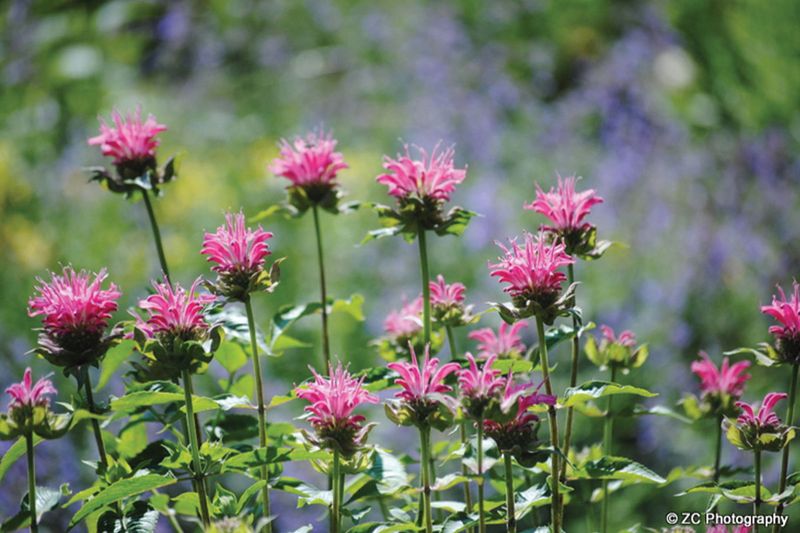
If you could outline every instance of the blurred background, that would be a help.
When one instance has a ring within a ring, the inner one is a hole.
[[[578,265],[579,299],[590,319],[633,331],[652,348],[648,364],[625,378],[659,392],[658,404],[671,405],[698,385],[688,366],[701,348],[718,358],[723,350],[767,340],[767,321],[759,312],[779,283],[787,287],[798,273],[800,222],[798,142],[800,138],[800,3],[793,0],[698,1],[553,0],[420,2],[207,0],[82,2],[11,0],[3,3],[0,42],[0,191],[0,371],[4,385],[17,380],[26,364],[40,374],[51,370],[26,353],[34,344],[36,322],[25,314],[35,278],[64,263],[95,270],[105,266],[124,292],[120,320],[159,272],[144,207],[87,182],[85,166],[108,163],[85,140],[96,133],[99,117],[140,107],[168,126],[159,151],[162,163],[171,153],[179,156],[179,177],[155,203],[173,276],[185,283],[209,271],[199,251],[203,231],[217,227],[226,208],[254,214],[282,200],[284,183],[268,173],[265,166],[277,153],[277,142],[322,124],[333,130],[350,167],[340,179],[352,200],[388,201],[384,188],[375,183],[383,154],[394,154],[404,141],[430,146],[439,140],[456,144],[457,163],[470,171],[454,202],[481,213],[462,238],[435,238],[431,250],[432,271],[467,284],[469,298],[480,309],[502,294],[485,265],[499,253],[492,241],[535,229],[543,220],[521,206],[535,196],[534,181],[548,188],[559,174],[584,176],[581,186],[595,188],[606,201],[591,214],[602,238],[626,243],[595,262]],[[366,322],[339,315],[333,321],[333,351],[359,368],[380,363],[368,340],[380,334],[386,312],[419,293],[417,249],[394,238],[357,246],[366,231],[378,224],[373,214],[363,211],[324,220],[330,291],[335,297],[364,294]],[[645,417],[618,423],[619,454],[640,460],[662,475],[675,466],[712,462],[712,422],[687,425],[670,418]],[[318,299],[312,220],[265,219],[276,256],[287,256],[278,292],[257,299],[257,312],[265,321],[281,304]],[[673,498],[680,485],[657,489],[629,489],[613,502],[614,527],[662,526],[666,510],[703,510],[705,498]],[[68,481],[78,490],[89,470],[79,463],[83,431],[39,448],[41,483]],[[280,394],[307,376],[306,363],[318,360],[317,318],[310,318],[295,335],[315,345],[267,362],[270,388]],[[787,390],[787,375],[775,370],[756,369],[746,399],[755,402],[765,390]],[[282,498],[282,531],[313,521],[316,515],[292,515],[294,497]],[[581,419],[579,444],[599,441],[600,422]],[[18,491],[0,490],[0,516],[18,509]],[[375,441],[411,430],[393,428],[376,409],[381,426]],[[583,513],[570,507],[570,532],[583,530]],[[779,459],[767,461],[766,483],[775,486]],[[724,458],[730,462],[750,461],[725,442]],[[569,354],[565,346],[554,354],[565,370]],[[21,463],[11,474],[20,487],[25,468]],[[65,399],[75,387],[58,376]],[[498,325],[498,316],[488,313],[481,325]],[[472,348],[461,331],[460,346]]]

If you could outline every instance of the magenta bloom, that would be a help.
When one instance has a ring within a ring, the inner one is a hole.
[[[112,313],[117,310],[117,300],[121,294],[113,282],[108,289],[102,289],[102,283],[108,277],[105,268],[96,274],[83,271],[76,272],[70,267],[65,267],[61,276],[51,272],[51,279],[49,283],[37,278],[38,285],[35,289],[39,294],[30,299],[28,305],[28,313],[30,317],[43,316],[43,324],[45,332],[51,335],[60,337],[67,336],[101,335],[106,328]]]
[[[500,371],[492,368],[492,364],[496,361],[496,356],[489,356],[480,368],[471,353],[466,354],[469,365],[458,372],[458,380],[460,392],[465,409],[472,418],[479,419],[483,418],[486,411],[493,402],[500,403],[502,394],[506,386],[506,379],[502,376]]]
[[[614,330],[609,326],[601,324],[600,329],[603,336],[608,343],[618,344],[627,348],[631,348],[636,346],[636,336],[631,330],[625,330],[617,337]]]
[[[273,160],[269,167],[270,171],[277,175],[288,179],[293,187],[304,187],[318,185],[334,186],[338,171],[348,168],[341,153],[335,150],[337,143],[331,134],[320,130],[307,134],[305,138],[297,136],[292,143],[282,139],[280,146],[280,157]]]
[[[553,396],[539,393],[542,383],[533,392],[525,393],[533,387],[532,383],[518,385],[514,383],[510,373],[505,380],[505,386],[500,407],[502,419],[495,420],[491,419],[484,420],[484,426],[487,436],[494,439],[501,451],[514,453],[518,460],[523,461],[531,454],[538,444],[536,433],[539,421],[539,417],[527,409],[535,405],[555,405],[557,399]]]
[[[473,340],[478,341],[478,356],[482,359],[486,359],[493,355],[498,359],[509,358],[518,358],[527,351],[525,346],[522,342],[519,331],[527,326],[526,322],[520,321],[510,325],[504,322],[499,327],[496,334],[492,328],[483,328],[470,333],[468,337]]]
[[[362,427],[361,423],[366,419],[361,415],[354,415],[353,411],[363,403],[378,404],[378,398],[363,387],[363,378],[359,379],[353,377],[340,362],[337,367],[329,369],[330,377],[321,376],[314,369],[310,368],[314,378],[313,382],[303,387],[297,387],[294,394],[311,403],[304,410],[310,414],[308,419],[320,438],[315,443],[323,448],[335,446],[347,457],[353,454],[362,445],[370,426]]]
[[[148,115],[147,119],[143,122],[141,118],[141,109],[137,108],[135,113],[124,116],[116,111],[111,112],[114,125],[110,127],[101,117],[100,134],[87,140],[89,145],[99,145],[104,156],[112,157],[116,165],[134,162],[138,163],[153,159],[159,142],[156,136],[167,129],[164,125],[158,123],[153,115]]]
[[[544,192],[537,183],[536,187],[537,191],[536,198],[532,203],[524,206],[527,210],[533,210],[545,216],[551,220],[553,226],[544,226],[545,230],[562,233],[588,229],[591,225],[583,222],[593,206],[603,202],[602,198],[596,195],[593,189],[580,192],[575,191],[576,177],[569,177],[563,180],[559,176],[557,189],[551,188],[549,192]]]
[[[265,259],[270,253],[267,242],[274,234],[264,231],[260,225],[255,231],[246,227],[245,216],[241,211],[236,214],[229,213],[225,215],[226,223],[218,228],[214,234],[205,232],[201,254],[208,256],[208,261],[216,263],[211,269],[216,272],[223,273],[243,273],[252,274],[260,271],[263,267]]]
[[[421,331],[423,327],[422,320],[423,307],[424,303],[421,296],[404,305],[399,311],[393,311],[388,314],[384,322],[384,330],[387,335],[395,339],[404,339],[412,336]]]
[[[794,363],[800,358],[800,285],[794,280],[793,285],[793,293],[791,298],[787,298],[782,288],[778,287],[778,296],[774,295],[771,305],[761,307],[761,312],[770,316],[780,323],[770,327],[769,332],[777,338],[777,350],[782,360]]]
[[[385,156],[383,167],[388,171],[378,176],[376,182],[388,186],[388,193],[399,199],[415,198],[419,200],[431,199],[438,201],[448,201],[456,186],[466,178],[466,168],[458,169],[454,166],[454,151],[453,146],[443,150],[437,143],[430,155],[423,148],[415,147],[419,154],[419,159],[413,159],[410,153],[409,146],[405,145],[405,154],[398,154],[395,159]]]
[[[137,327],[151,338],[163,335],[184,340],[196,340],[202,337],[210,327],[204,316],[204,307],[214,301],[214,296],[209,294],[197,294],[197,289],[203,279],[198,277],[187,291],[177,283],[174,287],[167,283],[152,282],[156,292],[139,302],[139,307],[149,315],[146,320],[139,319]]]
[[[439,366],[439,358],[430,358],[429,348],[426,344],[422,365],[420,366],[413,346],[409,346],[412,362],[405,361],[389,363],[387,367],[398,373],[400,377],[395,382],[403,388],[395,396],[410,404],[417,404],[429,402],[441,402],[454,407],[454,400],[445,394],[452,391],[451,387],[444,384],[444,379],[450,374],[460,369],[458,363],[449,363]]]
[[[781,421],[773,410],[778,401],[785,399],[788,395],[785,393],[773,393],[766,394],[761,405],[756,412],[755,405],[748,404],[740,401],[735,404],[737,407],[741,408],[743,412],[737,419],[737,423],[741,426],[748,426],[762,430],[775,430],[781,425]]]
[[[708,527],[706,533],[751,533],[753,530],[753,528],[742,525],[736,526],[729,530],[727,526],[723,525],[717,525]]]
[[[429,284],[431,303],[432,306],[452,307],[461,304],[465,299],[465,286],[461,283],[457,282],[447,285],[444,278],[440,273],[434,281],[430,281]]]
[[[540,233],[535,237],[529,233],[525,233],[523,246],[518,245],[515,238],[511,240],[508,248],[498,243],[504,252],[504,256],[500,257],[497,264],[488,264],[492,276],[498,278],[501,283],[508,284],[503,290],[513,297],[528,300],[552,300],[561,291],[561,285],[568,277],[558,269],[574,263],[574,259],[566,253],[564,245],[560,242],[548,243],[544,235]]]
[[[21,408],[48,407],[50,402],[46,395],[58,393],[50,380],[45,377],[41,378],[33,385],[31,369],[27,368],[24,373],[23,381],[10,386],[4,391],[12,398],[9,407],[9,413]]]
[[[718,369],[706,352],[700,351],[701,361],[694,361],[691,365],[691,371],[701,379],[701,389],[704,395],[727,395],[737,400],[743,394],[746,382],[752,377],[745,372],[750,365],[749,361],[740,361],[731,366],[727,357],[723,358],[722,366]]]

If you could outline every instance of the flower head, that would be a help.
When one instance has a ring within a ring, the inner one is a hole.
[[[508,247],[498,243],[504,253],[495,264],[489,264],[491,275],[507,286],[503,290],[510,295],[516,307],[527,315],[543,312],[557,303],[562,284],[567,278],[560,268],[574,263],[574,259],[565,252],[564,244],[557,242],[549,242],[541,232],[535,237],[529,233],[525,233],[523,246],[519,245],[515,239],[511,239]]]
[[[58,393],[50,380],[45,377],[40,378],[34,385],[32,381],[32,373],[30,367],[24,371],[23,381],[10,386],[4,391],[12,398],[9,407],[9,413],[17,409],[25,408],[44,407],[49,407],[49,401],[47,395]]]
[[[448,363],[440,366],[439,358],[430,358],[429,345],[425,346],[423,365],[419,364],[414,347],[409,344],[411,362],[406,361],[389,363],[387,367],[398,373],[400,377],[395,382],[403,389],[394,395],[401,401],[397,404],[387,404],[388,411],[394,422],[402,425],[411,424],[421,426],[429,424],[444,430],[449,424],[449,412],[456,407],[455,399],[447,395],[453,389],[444,383],[446,377],[459,369],[458,363]]]
[[[429,155],[427,151],[420,147],[415,146],[419,156],[418,160],[413,158],[407,144],[404,154],[398,154],[396,158],[385,156],[383,167],[388,171],[378,176],[376,182],[387,186],[390,195],[400,199],[413,198],[420,200],[448,201],[456,186],[466,178],[466,168],[461,169],[455,168],[454,161],[455,150],[452,146],[441,150],[441,145],[437,144]]]
[[[462,401],[468,414],[475,419],[483,418],[486,412],[495,404],[499,407],[501,396],[506,386],[507,382],[499,370],[491,368],[496,359],[494,355],[489,356],[480,368],[473,356],[467,352],[466,357],[469,366],[458,371],[458,380]]]
[[[777,451],[783,448],[788,442],[794,438],[794,428],[784,426],[774,411],[776,403],[788,397],[786,393],[773,393],[766,394],[760,407],[739,401],[734,404],[743,411],[732,425],[729,419],[724,420],[727,426],[726,435],[730,442],[739,448],[753,450]]]
[[[649,349],[645,343],[637,347],[636,335],[631,330],[624,330],[618,336],[612,328],[606,325],[600,325],[601,337],[599,341],[593,336],[589,336],[584,348],[587,357],[596,365],[601,368],[616,367],[626,373],[631,369],[641,367],[649,356]]]
[[[636,346],[636,336],[631,330],[625,330],[621,332],[619,336],[617,336],[614,330],[609,326],[605,325],[601,325],[600,328],[602,335],[605,341],[612,344],[617,344],[624,347],[629,348]]]
[[[61,276],[52,272],[49,282],[37,277],[36,295],[32,296],[28,303],[28,313],[30,317],[42,316],[43,329],[39,339],[40,348],[39,352],[52,363],[59,366],[70,367],[94,362],[105,353],[119,335],[117,330],[106,336],[105,331],[112,314],[117,310],[117,301],[121,294],[113,282],[106,290],[102,286],[108,274],[104,268],[96,274],[85,271],[76,272],[70,267],[64,267]]]
[[[332,365],[329,370],[329,377],[322,376],[310,367],[314,381],[303,387],[296,387],[295,392],[298,397],[311,403],[304,410],[310,414],[308,420],[317,432],[317,438],[313,441],[321,447],[336,448],[346,457],[352,456],[363,444],[370,427],[360,425],[366,419],[361,415],[354,415],[353,411],[363,403],[378,404],[378,398],[363,387],[363,378],[355,379],[340,362],[335,369]]]
[[[159,141],[156,136],[167,129],[164,125],[158,123],[153,115],[149,115],[144,122],[141,117],[141,109],[137,108],[134,113],[123,116],[116,110],[112,112],[113,126],[109,126],[102,117],[100,121],[100,135],[88,139],[88,145],[99,145],[103,155],[113,158],[115,165],[122,165],[130,163],[141,163],[154,160]]]
[[[316,131],[308,133],[305,138],[298,136],[291,143],[284,138],[280,144],[280,156],[273,160],[269,168],[271,172],[290,181],[292,187],[305,187],[317,185],[333,185],[339,171],[348,168],[341,153],[336,151],[337,141],[330,132],[324,132],[321,128]]]
[[[503,322],[498,329],[496,334],[492,328],[484,328],[471,332],[468,336],[470,339],[478,341],[478,358],[485,359],[492,355],[499,359],[512,358],[519,358],[525,353],[526,348],[520,337],[519,332],[523,328],[527,327],[527,323],[522,320],[511,325]]]
[[[209,294],[199,294],[197,290],[203,279],[198,277],[187,290],[178,284],[173,285],[168,282],[152,282],[155,293],[145,298],[139,302],[139,307],[146,312],[148,316],[145,320],[140,319],[136,327],[151,338],[164,336],[185,341],[201,339],[210,327],[204,315],[204,308],[215,300],[214,296]]]
[[[457,327],[469,323],[472,319],[471,312],[472,306],[468,306],[464,305],[465,297],[465,287],[462,283],[456,282],[451,284],[447,284],[443,276],[439,274],[436,279],[429,282],[430,297],[431,301],[432,315],[435,320],[445,326]]]
[[[539,393],[542,383],[531,392],[526,392],[533,388],[533,383],[521,384],[515,384],[510,373],[506,378],[502,401],[500,405],[500,415],[494,419],[484,420],[484,426],[487,436],[494,439],[501,451],[513,453],[522,464],[529,461],[533,452],[537,447],[538,441],[536,434],[538,427],[539,417],[528,409],[535,405],[555,405],[557,399],[553,396]]]
[[[752,376],[744,372],[750,365],[750,361],[740,361],[730,366],[728,357],[724,357],[719,370],[706,352],[700,351],[701,360],[692,362],[691,371],[701,379],[701,389],[704,396],[738,399],[743,394],[746,383]]]
[[[226,222],[213,233],[205,233],[201,253],[207,256],[209,262],[216,263],[210,268],[218,274],[218,283],[213,286],[217,293],[233,299],[244,299],[250,293],[262,288],[268,289],[271,284],[270,275],[264,271],[265,258],[271,254],[267,241],[274,235],[266,231],[260,226],[254,230],[246,227],[245,216],[240,212],[236,214],[229,213],[225,214]]]
[[[526,209],[535,211],[547,217],[552,222],[552,226],[543,226],[548,231],[562,233],[585,229],[591,225],[584,222],[585,217],[589,214],[593,206],[603,202],[602,198],[596,195],[593,189],[577,192],[575,186],[577,181],[575,177],[569,177],[565,179],[559,177],[557,188],[551,188],[548,192],[544,192],[540,186],[536,184],[536,199],[531,203],[524,206]]]
[[[787,298],[782,288],[777,286],[778,294],[773,296],[771,305],[761,306],[761,312],[770,316],[780,323],[770,327],[769,332],[776,337],[778,352],[782,360],[792,362],[800,362],[800,285],[794,280],[793,285],[793,292],[790,298]]]
[[[387,335],[393,338],[403,341],[416,334],[423,329],[422,319],[423,307],[424,303],[422,297],[418,297],[410,302],[403,305],[399,311],[391,311],[384,321],[384,330]]]

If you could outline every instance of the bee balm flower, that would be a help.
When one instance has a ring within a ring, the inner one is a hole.
[[[574,263],[574,259],[566,253],[564,245],[558,242],[549,243],[542,233],[535,236],[525,232],[523,245],[518,244],[516,239],[511,239],[508,248],[498,243],[505,254],[494,264],[489,264],[491,275],[507,286],[503,290],[510,295],[518,313],[517,319],[539,314],[543,315],[546,323],[551,323],[555,315],[566,302],[568,295],[559,296],[563,282],[568,278],[559,268]]]
[[[599,343],[592,335],[588,338],[584,348],[588,358],[596,365],[601,368],[614,367],[622,369],[625,374],[632,368],[637,368],[643,365],[649,355],[649,351],[646,343],[638,347],[635,334],[629,330],[622,331],[618,337],[613,329],[606,325],[600,325],[602,337]]]
[[[773,295],[772,304],[761,307],[761,312],[770,316],[780,323],[770,327],[769,332],[776,337],[778,355],[783,361],[795,363],[800,362],[800,285],[795,281],[793,285],[793,291],[791,298],[787,298],[782,288],[778,286],[778,295]]]
[[[398,154],[396,158],[384,157],[384,167],[388,172],[377,177],[376,182],[387,186],[390,195],[402,200],[412,198],[422,201],[448,201],[456,186],[466,178],[466,169],[456,169],[454,163],[454,151],[453,146],[442,150],[437,143],[430,155],[423,148],[415,147],[420,155],[418,159],[413,158],[407,144],[404,154]]]
[[[30,317],[42,316],[42,332],[39,337],[39,352],[52,364],[68,368],[97,362],[122,334],[116,329],[106,336],[105,332],[111,315],[117,310],[117,301],[121,294],[113,282],[106,290],[101,286],[107,277],[105,268],[96,274],[83,271],[76,272],[70,267],[65,267],[60,276],[52,272],[50,282],[37,278],[38,285],[35,289],[38,294],[30,298],[27,311]]]
[[[309,366],[315,380],[307,385],[295,388],[295,394],[311,404],[304,409],[310,414],[308,419],[317,434],[316,438],[310,436],[309,440],[318,446],[331,449],[338,449],[345,458],[349,458],[363,446],[371,425],[361,426],[365,418],[361,415],[353,415],[354,410],[362,404],[378,404],[378,398],[367,391],[363,386],[363,378],[355,379],[340,362],[337,367],[328,369],[330,377],[322,376]]]
[[[335,207],[337,199],[335,192],[337,175],[342,170],[348,168],[341,153],[335,150],[337,142],[330,134],[320,130],[307,134],[305,138],[297,136],[291,144],[285,138],[280,145],[280,156],[272,161],[269,168],[274,174],[289,180],[290,203],[301,211],[316,204],[325,207]]]
[[[471,306],[464,306],[465,294],[465,287],[462,283],[456,282],[451,284],[447,284],[443,276],[438,274],[437,279],[429,282],[430,295],[433,319],[446,326],[457,327],[468,323],[472,320],[471,311]]]
[[[413,336],[422,330],[422,324],[423,300],[421,296],[404,305],[399,311],[391,311],[387,316],[384,322],[384,331],[389,336],[400,341],[405,340]]]
[[[756,449],[768,451],[777,451],[783,448],[788,442],[794,438],[794,429],[784,426],[773,409],[778,401],[785,399],[788,395],[784,393],[767,393],[759,407],[739,401],[734,404],[743,411],[736,420],[735,424],[731,424],[730,420],[726,420],[727,429],[726,434],[730,442],[739,448],[751,450]]]
[[[542,229],[557,235],[564,241],[568,254],[585,255],[590,255],[595,252],[596,228],[583,220],[589,215],[593,206],[603,202],[602,198],[596,195],[593,189],[580,192],[575,191],[576,177],[570,177],[562,180],[559,176],[557,188],[545,193],[537,183],[536,187],[537,191],[536,198],[531,204],[525,205],[525,209],[533,210],[547,217],[552,225],[543,225]]]
[[[729,412],[734,402],[740,398],[744,391],[746,382],[752,377],[744,371],[751,365],[749,361],[740,361],[730,366],[728,357],[724,358],[720,367],[718,369],[706,352],[700,351],[701,361],[696,361],[691,364],[691,370],[701,379],[701,388],[703,399],[709,402],[713,411]]]
[[[458,363],[448,363],[441,366],[438,358],[430,358],[429,347],[425,346],[423,365],[419,365],[415,349],[410,344],[411,362],[406,361],[389,363],[387,367],[398,373],[400,377],[395,382],[403,388],[395,395],[401,402],[387,404],[387,411],[394,422],[403,425],[411,424],[422,427],[432,425],[443,431],[449,424],[451,411],[456,405],[455,399],[447,395],[453,389],[444,383],[446,377],[459,369]]]
[[[502,376],[500,371],[492,368],[492,365],[497,358],[493,355],[488,357],[480,368],[471,353],[467,353],[466,358],[469,364],[467,368],[461,369],[458,373],[458,380],[462,402],[467,413],[474,419],[482,419],[492,407],[499,407],[501,400],[501,396],[506,386],[506,379]]]
[[[485,359],[494,354],[497,359],[520,358],[525,353],[526,348],[521,339],[519,331],[527,326],[527,322],[519,321],[511,325],[504,323],[501,324],[496,333],[490,328],[484,328],[471,332],[468,336],[470,339],[478,341],[478,355],[481,359]]]
[[[250,293],[260,289],[269,289],[272,284],[269,273],[264,270],[265,258],[271,254],[267,242],[274,234],[265,231],[260,226],[254,230],[246,227],[244,214],[240,212],[236,214],[226,213],[226,223],[218,228],[215,233],[205,233],[201,253],[207,256],[209,262],[216,263],[210,268],[219,274],[217,283],[213,285],[215,292],[231,299],[245,300]]]
[[[5,392],[11,397],[11,401],[9,405],[9,412],[19,409],[41,407],[49,407],[49,400],[47,395],[56,394],[57,391],[50,380],[45,377],[40,378],[34,386],[32,379],[32,373],[30,367],[24,371],[23,381],[12,385],[7,388]]]
[[[27,368],[24,373],[22,382],[10,385],[5,391],[11,398],[8,408],[8,413],[0,415],[0,439],[9,440],[28,435],[35,434],[42,438],[51,439],[61,436],[68,430],[72,419],[71,415],[56,415],[49,411],[50,402],[47,396],[58,393],[51,381],[45,377],[40,378],[34,385],[31,370]]]

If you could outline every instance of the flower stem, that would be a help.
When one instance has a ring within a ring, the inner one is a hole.
[[[612,400],[613,396],[607,397],[607,405],[606,412],[603,435],[603,451],[605,456],[610,456],[611,452],[613,425]],[[601,520],[601,532],[607,533],[608,529],[609,488],[608,484],[608,480],[603,480],[602,484],[603,494],[603,500]],[[615,382],[616,376],[616,367],[611,366],[611,382]]]
[[[571,362],[570,387],[574,388],[577,384],[579,357],[579,340],[577,332],[579,326],[577,317],[573,316],[572,321],[574,335],[571,340]],[[574,407],[570,406],[567,411],[563,449],[565,454],[569,454],[574,416]],[[574,268],[571,263],[567,268],[568,282],[571,285],[574,281]],[[566,483],[567,469],[567,462],[564,460],[560,474],[560,480]],[[571,304],[574,308],[575,302],[575,295],[571,300]]]
[[[478,418],[477,435],[477,463],[478,477],[477,481],[478,491],[479,517],[479,533],[486,533],[484,501],[484,488],[483,465],[483,438],[484,434],[483,423],[483,418]]]
[[[424,520],[426,533],[432,533],[431,489],[430,452],[430,427],[420,427],[420,466],[422,482],[422,495]]]
[[[422,292],[424,305],[423,310],[423,321],[424,343],[428,345],[431,341],[431,312],[430,291],[429,282],[430,278],[429,271],[425,230],[420,228],[418,232],[418,237],[420,258],[421,270]]]
[[[448,325],[446,329],[452,361],[458,359],[457,350],[453,333],[452,327]],[[472,508],[472,497],[469,483],[464,483],[464,501],[469,512]],[[467,427],[466,423],[462,421],[460,424],[460,435],[462,446],[466,444],[467,440]],[[467,479],[469,472],[467,466],[462,463],[462,475]],[[472,528],[468,528],[468,532],[472,532]]]
[[[107,456],[99,422],[96,418],[91,418],[92,428],[98,450],[100,464],[103,468],[104,473],[108,467]],[[94,403],[92,387],[88,364],[81,367],[82,378],[89,410],[93,414],[98,414]]]
[[[759,513],[759,509],[761,501],[761,450],[755,447],[754,452],[755,487],[755,497],[753,505],[753,514],[757,516]],[[758,524],[755,524],[754,532],[758,533],[759,529]]]
[[[170,277],[166,259],[164,252],[159,228],[151,202],[149,192],[143,189],[142,194],[150,222],[162,272],[168,281]]]
[[[714,467],[713,480],[715,483],[719,482],[720,478],[721,457],[722,437],[722,423],[723,417],[721,413],[716,419],[717,423],[717,435],[715,451],[715,460]]]
[[[318,207],[315,204],[312,209],[316,238],[320,280],[321,299],[322,333],[323,354],[324,358],[325,370],[326,374],[330,367],[330,348],[328,328],[327,295],[324,261],[323,248],[319,219]]]
[[[331,513],[331,523],[332,533],[339,533],[341,528],[340,510],[342,496],[340,490],[341,486],[339,480],[341,476],[340,454],[338,450],[334,448],[333,453],[332,480],[333,494],[333,499]]]
[[[28,498],[30,514],[30,533],[37,533],[38,529],[36,507],[35,465],[34,451],[33,434],[28,432],[25,437],[26,441],[28,476]]]
[[[504,455],[505,470],[507,517],[507,533],[516,533],[517,530],[515,514],[515,497],[512,466],[512,456],[506,452]]]
[[[183,370],[184,392],[185,397],[186,417],[189,428],[190,445],[192,454],[192,464],[193,476],[197,481],[198,495],[200,503],[201,518],[205,527],[210,526],[210,516],[205,486],[203,479],[199,450],[199,442],[192,403],[193,389],[191,375],[188,370]]]
[[[560,500],[558,441],[558,429],[556,413],[554,405],[548,405],[548,414],[550,429],[551,444],[553,448],[551,456],[551,469],[552,489],[551,506],[551,525],[553,533],[560,533],[561,529],[559,504]],[[553,395],[553,387],[550,379],[548,354],[545,336],[543,319],[539,316],[536,317],[538,340],[539,338],[540,365],[542,368],[543,379],[546,391],[548,395]]]
[[[266,410],[264,396],[264,392],[256,332],[254,316],[251,301],[249,296],[244,300],[248,321],[252,353],[253,365],[255,377],[255,386],[258,405],[259,435],[259,446],[266,451],[267,445],[267,431]],[[265,482],[262,492],[263,516],[268,519],[271,513],[270,508],[269,481],[269,470],[267,465],[261,466],[261,477]],[[266,522],[265,533],[271,533],[272,528],[270,522]]]
[[[446,332],[449,346],[451,354],[451,360],[456,361],[458,358],[455,339],[452,327],[448,325],[446,328]]]
[[[789,426],[793,426],[794,422],[794,413],[798,383],[798,371],[800,367],[797,363],[792,366],[792,373],[790,389],[788,410],[785,423]],[[784,492],[787,487],[787,478],[788,472],[790,447],[787,444],[782,451],[782,457],[779,490],[779,494]],[[785,504],[779,504],[776,510],[775,514],[779,516],[783,514]],[[777,523],[773,528],[773,533],[779,533],[782,527]]]

